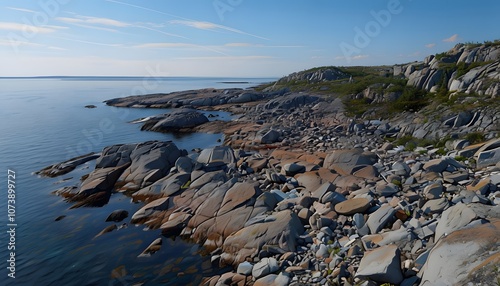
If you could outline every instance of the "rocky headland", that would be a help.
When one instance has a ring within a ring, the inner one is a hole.
[[[44,168],[39,175],[56,176],[67,173],[88,160],[96,160],[96,168],[75,186],[55,190],[75,207],[103,206],[115,192],[122,192],[144,206],[129,217],[126,211],[118,210],[110,214],[108,226],[98,236],[120,228],[116,223],[123,220],[152,229],[161,229],[162,235],[137,256],[154,256],[167,237],[181,237],[201,245],[205,254],[211,257],[212,267],[231,266],[229,272],[203,279],[203,285],[498,285],[500,278],[500,119],[498,99],[500,82],[500,45],[495,42],[478,45],[468,44],[458,45],[449,52],[428,57],[423,62],[387,67],[326,67],[295,73],[278,81],[251,89],[208,89],[110,99],[106,104],[126,108],[174,108],[175,112],[137,120],[144,130],[163,132],[216,132],[225,134],[224,145],[190,153],[171,142],[150,142],[109,146],[99,154],[90,154]],[[226,110],[236,115],[233,121],[210,121],[199,110]]]

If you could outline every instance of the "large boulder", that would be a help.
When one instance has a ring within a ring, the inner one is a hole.
[[[145,143],[137,144],[136,146],[130,154],[131,165],[123,173],[118,180],[116,184],[120,185],[122,190],[137,190],[145,187],[155,182],[168,174],[170,170],[174,165],[177,159],[181,156],[181,152],[174,143],[170,142],[150,141]]]
[[[231,235],[225,240],[222,248],[223,252],[222,259],[224,263],[237,265],[248,257],[253,257],[257,255],[264,245],[276,245],[284,251],[296,251],[297,245],[297,238],[305,232],[303,226],[297,215],[289,210],[278,212],[259,220],[254,220],[256,223],[247,226]]]
[[[455,231],[465,227],[474,220],[482,218],[500,218],[500,206],[490,206],[477,203],[473,203],[468,205],[461,203],[449,208],[442,213],[442,216],[436,228],[435,241],[437,241],[445,235],[448,235]]]
[[[422,286],[439,285],[496,285],[495,276],[498,277],[498,265],[500,261],[500,220],[494,219],[489,223],[476,225],[476,226],[456,231],[441,239],[432,249],[424,265],[419,274]]]
[[[232,166],[236,163],[236,157],[232,148],[225,146],[216,146],[218,147],[209,148],[202,150],[197,160],[199,163],[203,164],[208,168],[214,168],[223,166],[227,165]]]
[[[78,192],[78,196],[87,197],[91,195],[100,192],[112,193],[111,192],[114,186],[119,177],[122,173],[127,165],[123,166],[97,169],[90,173],[88,177],[83,181],[81,186]]]
[[[265,144],[271,144],[277,142],[281,135],[281,133],[275,130],[269,130],[263,135],[262,136],[260,140],[260,143]]]
[[[146,130],[162,132],[171,132],[180,131],[184,129],[189,129],[195,127],[204,123],[208,122],[209,120],[204,114],[195,110],[189,109],[182,109],[184,110],[174,111],[174,112],[151,118],[145,122],[141,129]]]
[[[186,185],[191,177],[190,173],[174,173],[163,178],[157,181],[151,185],[141,189],[133,194],[133,196],[138,198],[145,197],[155,197],[170,196],[176,193],[182,189],[182,187]]]
[[[336,150],[326,156],[323,166],[325,168],[334,170],[340,174],[345,175],[351,175],[360,168],[367,165],[371,165],[375,164],[378,160],[377,154],[370,152],[366,152],[358,148],[359,149],[341,150]]]
[[[264,106],[265,109],[282,109],[287,110],[299,107],[304,105],[313,103],[319,99],[318,97],[314,96],[299,94],[288,94],[290,95],[282,96],[278,97],[267,102]]]

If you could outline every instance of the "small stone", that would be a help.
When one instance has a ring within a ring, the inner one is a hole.
[[[250,262],[245,261],[241,263],[240,263],[237,268],[237,273],[243,275],[247,276],[251,274],[252,274],[253,266]]]
[[[369,207],[370,205],[370,201],[366,198],[353,198],[339,203],[335,205],[335,211],[340,214],[347,215],[352,215],[356,213],[362,213],[366,211]]]

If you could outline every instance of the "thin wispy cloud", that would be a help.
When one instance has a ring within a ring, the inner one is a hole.
[[[25,47],[29,47],[44,48],[54,50],[66,50],[66,49],[59,47],[55,46],[51,46],[37,43],[25,41],[20,41],[0,40],[0,46],[6,46]]]
[[[35,11],[28,9],[13,7],[4,7],[11,10],[12,10],[24,12],[31,13],[36,13]]]
[[[255,45],[248,43],[240,43],[236,42],[234,43],[229,43],[225,44],[225,46],[230,47],[250,47]]]
[[[266,45],[258,44],[246,43],[237,42],[233,43],[228,43],[223,46],[230,47],[247,47],[266,48],[302,48],[305,46],[293,45]]]
[[[273,58],[272,56],[256,55],[250,55],[246,56],[226,56],[222,57],[218,56],[195,57],[179,57],[175,59],[190,60],[252,60],[269,59]]]
[[[429,43],[431,44],[426,44],[425,47],[428,48],[432,48],[436,46],[436,44],[434,43]]]
[[[89,29],[100,30],[114,33],[118,33],[119,31],[115,29],[108,28],[97,26],[88,25],[84,24],[79,24],[75,23],[71,25]]]
[[[220,31],[227,31],[235,33],[249,36],[265,40],[269,40],[267,38],[252,34],[233,28],[226,26],[221,25],[210,22],[201,21],[187,20],[172,20],[168,22],[171,24],[182,25],[194,28],[203,30]]]
[[[351,58],[353,60],[359,60],[364,59],[369,57],[369,55],[358,55]]]
[[[55,38],[63,40],[75,42],[87,44],[94,45],[112,47],[121,47],[124,45],[120,44],[116,44],[104,43],[89,41],[84,40],[74,39],[63,37],[53,37]]]
[[[144,44],[137,45],[132,47],[137,48],[152,48],[156,49],[161,48],[183,48],[198,47],[197,45],[186,43],[146,43]]]
[[[57,29],[46,26],[36,26],[18,23],[10,22],[0,22],[0,30],[14,31],[19,32],[28,31],[40,33],[51,33],[57,31],[55,30]]]
[[[353,57],[338,56],[333,59],[338,60],[344,60],[348,61],[353,60],[359,60],[364,59],[369,57],[369,55],[357,55]]]
[[[162,31],[157,29],[145,26],[140,25],[136,25],[135,27],[144,29],[152,31],[165,35],[175,37],[186,39],[190,39],[189,38],[176,34]]]
[[[153,12],[164,15],[179,19],[186,20],[190,20],[190,19],[176,15],[168,13],[154,9],[149,8],[142,6],[132,4],[119,1],[111,0],[107,0],[105,1],[109,2],[122,5],[136,8],[141,9],[147,11]]]
[[[24,41],[16,41],[4,40],[0,40],[0,46],[24,46],[39,47],[43,47],[44,45],[36,43]]]
[[[458,36],[460,35],[457,34],[452,35],[451,37],[444,39],[443,38],[443,42],[456,42],[458,40]]]
[[[66,17],[59,17],[55,18],[56,20],[67,23],[74,24],[92,24],[105,26],[118,27],[126,27],[131,26],[131,24],[124,22],[112,19],[106,18],[93,17],[87,16],[82,16],[80,15],[72,18]]]
[[[164,42],[162,43],[146,43],[134,46],[132,47],[135,48],[156,49],[178,48],[193,48],[211,51],[225,56],[231,56],[213,47],[209,46],[199,45],[187,43],[176,43]]]

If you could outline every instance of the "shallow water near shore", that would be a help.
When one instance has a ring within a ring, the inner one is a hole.
[[[200,257],[198,246],[181,240],[164,238],[161,250],[149,258],[136,258],[154,239],[160,236],[160,231],[145,231],[143,226],[129,226],[96,238],[93,237],[111,223],[104,220],[115,209],[126,209],[130,216],[144,204],[133,204],[124,194],[114,194],[108,204],[101,208],[68,209],[71,205],[51,193],[54,189],[77,184],[81,176],[90,172],[94,167],[95,162],[88,162],[70,173],[57,178],[40,178],[32,173],[51,164],[90,152],[100,152],[103,147],[115,144],[141,142],[149,140],[173,140],[179,148],[188,150],[218,145],[217,140],[223,137],[219,134],[194,134],[174,135],[140,131],[140,125],[127,123],[135,119],[167,112],[169,110],[116,108],[103,105],[103,100],[144,92],[153,93],[212,87],[217,88],[251,87],[274,79],[188,78],[156,78],[147,82],[142,78],[96,78],[50,78],[0,79],[0,175],[0,185],[6,187],[8,170],[15,171],[16,208],[15,217],[16,228],[15,239],[16,279],[8,278],[7,263],[9,259],[7,225],[7,192],[1,192],[0,207],[0,242],[0,274],[3,280],[2,285],[127,285],[140,281],[150,285],[180,285],[195,284],[205,275],[211,272],[209,257]],[[219,116],[214,119],[228,120],[231,116],[224,112],[210,112]],[[87,109],[84,105],[96,105],[97,108]],[[61,221],[54,221],[58,216],[65,216]]]

